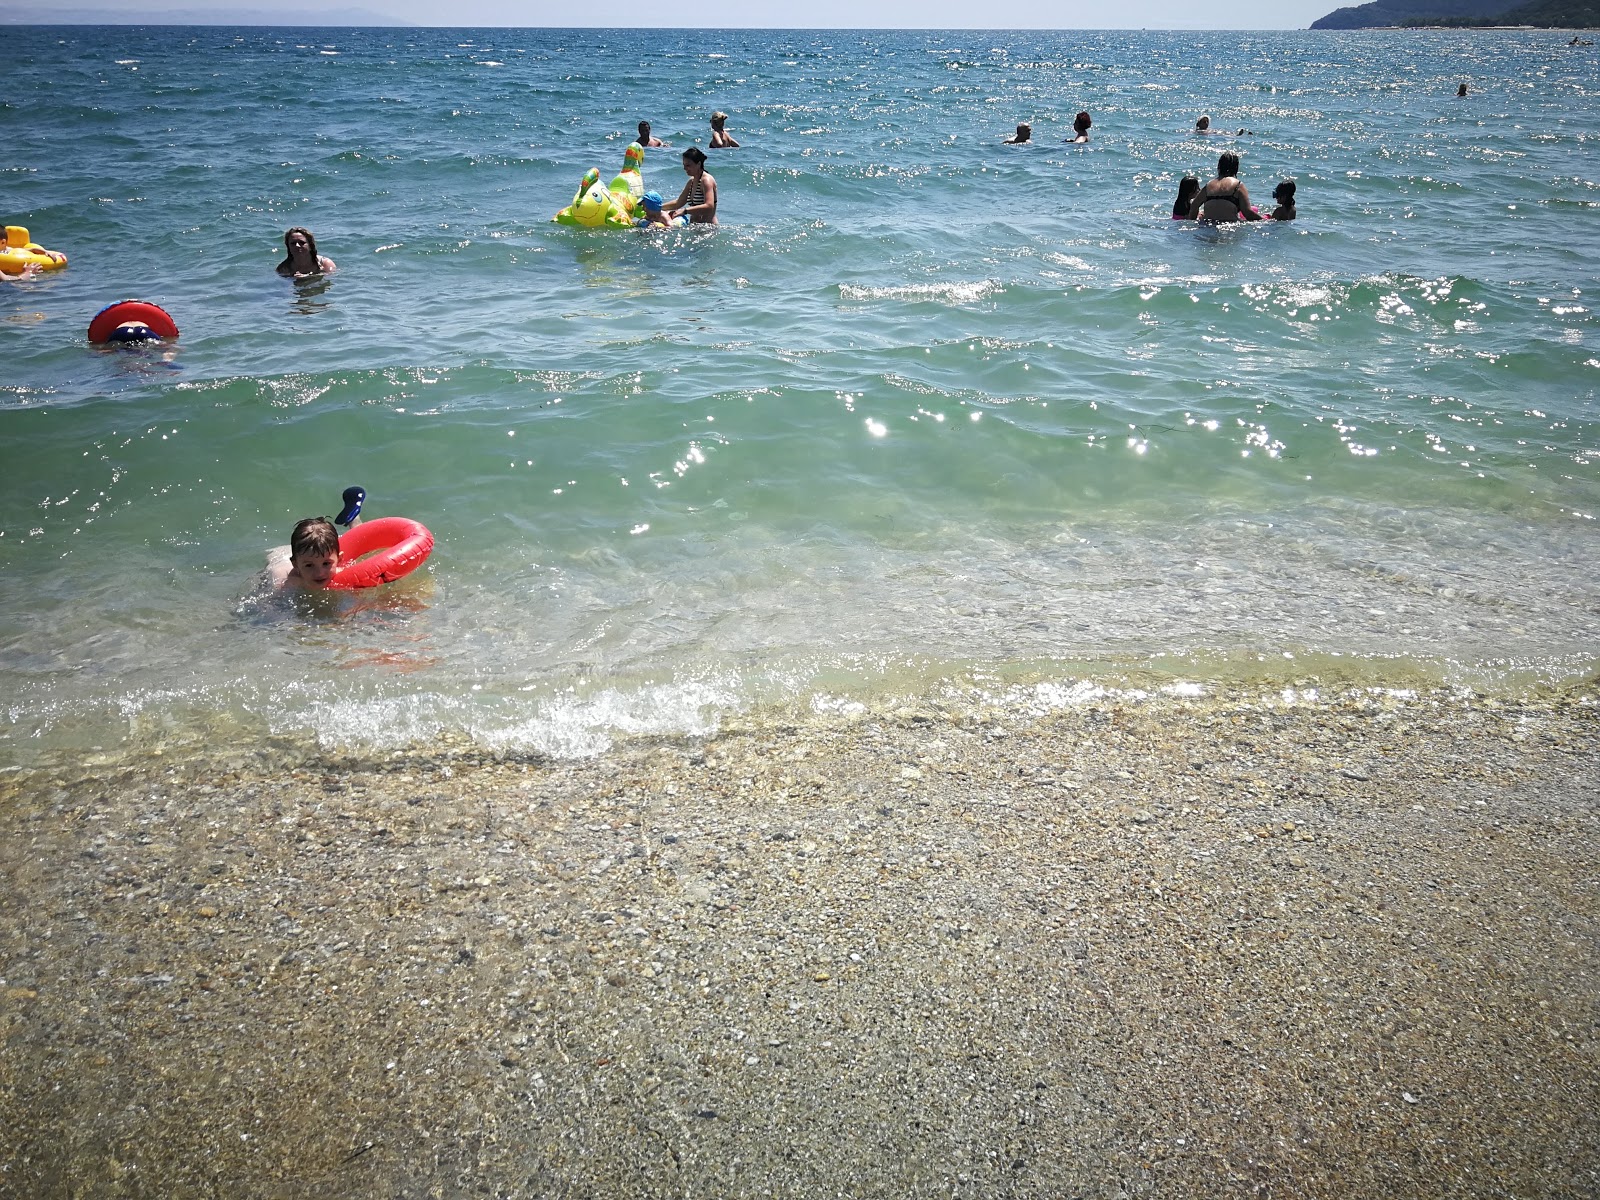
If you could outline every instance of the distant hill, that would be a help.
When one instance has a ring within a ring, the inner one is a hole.
[[[1503,0],[1374,0],[1361,6],[1340,8],[1312,23],[1310,29],[1354,29],[1400,27],[1422,25],[1478,26],[1495,25],[1529,25],[1538,27],[1584,29],[1600,27],[1600,0],[1533,0],[1519,5]]]

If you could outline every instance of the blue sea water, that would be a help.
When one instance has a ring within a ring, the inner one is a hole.
[[[303,740],[378,748],[454,734],[500,750],[590,754],[621,732],[701,732],[752,706],[828,711],[893,696],[1041,709],[1111,688],[1448,684],[1507,694],[1592,680],[1600,650],[1597,274],[1600,257],[1600,65],[1551,31],[1280,33],[419,30],[28,27],[8,30],[0,209],[72,265],[0,290],[0,763]],[[252,577],[298,517],[333,512],[350,483],[369,489],[368,514],[419,518],[439,539],[427,568],[386,590],[285,603],[260,598]],[[673,147],[648,153],[646,185],[675,195],[682,147],[706,144],[711,111],[725,109],[741,149],[711,153],[722,224],[656,236],[551,225],[589,166],[611,177],[640,118]],[[1300,221],[1210,229],[1167,219],[1178,182],[1232,147],[1259,204],[1283,176],[1298,180]],[[166,349],[111,352],[85,344],[93,313],[127,295],[163,304],[183,330]],[[308,225],[339,271],[297,284],[272,273],[287,226]],[[1061,145],[1080,107],[1095,117],[1088,146]],[[1191,134],[1201,111],[1241,137]],[[1024,119],[1036,144],[999,144]]]

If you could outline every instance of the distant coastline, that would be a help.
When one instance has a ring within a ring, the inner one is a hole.
[[[1312,30],[1393,28],[1558,29],[1577,31],[1600,27],[1600,3],[1595,0],[1527,0],[1521,3],[1508,3],[1504,0],[1373,0],[1369,3],[1336,9],[1310,24]]]

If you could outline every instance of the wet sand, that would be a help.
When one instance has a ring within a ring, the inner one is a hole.
[[[0,1195],[22,1197],[1580,1196],[1600,1193],[1600,727],[1592,705],[1364,696],[1301,706],[1243,694],[1221,700],[1106,703],[1040,718],[913,709],[798,724],[747,723],[705,741],[629,745],[588,763],[496,761],[469,749],[312,761],[293,773],[162,765],[0,777],[0,1029]]]

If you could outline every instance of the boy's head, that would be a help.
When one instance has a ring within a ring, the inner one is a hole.
[[[647,212],[655,213],[661,211],[663,203],[663,197],[656,191],[646,191],[641,198],[643,206]]]
[[[326,588],[338,566],[340,557],[338,530],[326,516],[300,520],[293,529],[290,542],[291,562],[295,575],[308,585]]]

